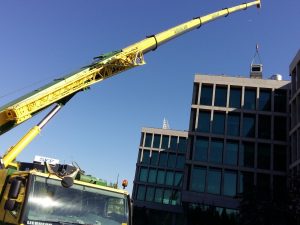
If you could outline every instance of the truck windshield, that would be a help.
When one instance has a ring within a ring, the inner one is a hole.
[[[27,205],[25,212],[24,223],[27,224],[37,225],[44,224],[48,225],[55,224],[82,224],[113,225],[128,224],[128,205],[127,196],[123,194],[84,186],[76,184],[69,188],[62,187],[60,181],[42,177],[34,176],[33,182],[30,189]]]

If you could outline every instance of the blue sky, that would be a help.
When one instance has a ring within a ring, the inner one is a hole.
[[[162,46],[145,56],[146,65],[126,72],[93,86],[90,90],[79,94],[73,98],[45,128],[32,144],[25,149],[18,159],[31,162],[35,154],[57,158],[66,163],[75,161],[89,174],[111,181],[116,181],[118,173],[120,180],[126,177],[129,181],[129,191],[131,191],[134,176],[141,130],[142,127],[162,127],[163,117],[168,118],[171,129],[188,130],[193,81],[195,73],[237,75],[248,76],[250,64],[255,51],[255,45],[259,43],[265,78],[278,73],[283,75],[284,79],[289,79],[288,69],[291,60],[299,49],[300,32],[299,25],[300,16],[299,12],[300,0],[278,1],[264,0],[262,9],[258,10],[254,7],[207,24],[200,29],[191,32]],[[91,62],[93,57],[107,52],[123,48],[149,35],[157,33],[198,16],[203,15],[244,2],[235,0],[185,1],[174,0],[130,1],[98,1],[94,0],[84,1],[75,0],[55,1],[12,1],[0,1],[0,78],[0,106],[56,78],[69,73]],[[39,122],[46,112],[44,112],[0,137],[1,155],[33,126]]]

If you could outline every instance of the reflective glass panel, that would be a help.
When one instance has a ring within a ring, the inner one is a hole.
[[[163,189],[160,188],[156,188],[155,193],[155,197],[154,201],[158,203],[162,203],[163,195]]]
[[[258,137],[261,138],[266,139],[270,139],[271,137],[271,116],[265,115],[259,115],[258,118]]]
[[[178,152],[180,152],[185,153],[187,149],[187,138],[181,137],[179,139],[178,148]]]
[[[165,135],[163,135],[162,138],[162,143],[161,148],[164,149],[168,149],[169,140],[169,136]]]
[[[287,118],[285,117],[279,116],[275,116],[274,119],[274,139],[280,141],[286,141],[288,133],[287,126]]]
[[[174,177],[174,172],[170,171],[167,171],[166,176],[166,185],[173,185]]]
[[[170,203],[172,192],[171,190],[165,189],[164,191],[163,200],[163,204],[170,204]]]
[[[196,140],[195,147],[194,160],[201,161],[207,161],[208,152],[209,140],[208,138],[202,137],[197,137]]]
[[[227,126],[227,135],[230,136],[239,136],[240,134],[240,114],[230,113],[228,113]]]
[[[246,137],[255,137],[255,117],[256,119],[255,115],[249,114],[244,114],[243,121],[243,136]]]
[[[281,171],[286,171],[287,169],[287,148],[283,145],[274,145],[274,151],[273,166],[274,170]]]
[[[183,173],[181,172],[175,172],[174,181],[174,186],[179,187],[181,187],[183,182]]]
[[[271,109],[271,90],[268,90],[260,89],[259,104],[259,110],[270,111]]]
[[[160,152],[159,166],[164,167],[167,165],[167,153],[165,152]]]
[[[148,174],[148,169],[144,167],[141,167],[140,172],[139,180],[143,182],[147,182]]]
[[[255,110],[256,108],[256,89],[253,89],[245,88],[244,101],[244,109]]]
[[[152,134],[146,133],[145,142],[144,146],[147,147],[151,147],[152,139]]]
[[[208,85],[202,84],[201,91],[200,104],[203,105],[212,105],[212,99],[213,87],[212,85]]]
[[[176,151],[177,147],[177,136],[171,136],[170,149],[174,151]]]
[[[168,163],[168,168],[174,168],[176,163],[176,155],[174,154],[169,154]]]
[[[260,143],[258,144],[257,153],[257,167],[261,169],[270,169],[271,155],[271,146],[270,144],[266,144]]]
[[[176,167],[178,169],[184,169],[185,163],[185,156],[183,155],[179,155],[177,156]]]
[[[165,171],[163,170],[158,170],[157,177],[157,184],[164,184],[165,180]]]
[[[238,151],[239,146],[238,142],[231,141],[227,141],[226,146],[225,153],[225,157],[224,162],[229,165],[237,165]]]
[[[198,124],[198,126],[197,131],[202,132],[208,132],[210,131],[211,115],[210,111],[199,111]]]
[[[154,197],[155,189],[152,187],[147,187],[146,196],[146,201],[153,201]]]
[[[239,185],[240,185],[239,189],[239,193],[241,193],[246,192],[246,193],[252,190],[253,190],[254,182],[254,174],[249,172],[242,172],[240,175]]]
[[[213,194],[220,194],[221,184],[221,170],[214,169],[210,169],[208,172],[207,185],[207,192]]]
[[[150,162],[150,151],[148,150],[144,150],[143,153],[142,164],[149,164]]]
[[[224,134],[225,124],[225,113],[215,112],[214,111],[213,117],[212,128],[212,132],[216,134]]]
[[[239,165],[242,166],[253,168],[254,166],[255,148],[255,144],[251,142],[242,142],[242,143],[239,150]]]
[[[215,96],[215,100],[214,105],[217,106],[225,107],[226,106],[227,98],[227,87],[217,86],[216,87]]]
[[[223,147],[223,140],[219,139],[212,139],[211,143],[210,152],[210,162],[218,163],[222,163]]]
[[[274,111],[277,112],[287,112],[287,90],[280,89],[276,89],[274,93]]]
[[[144,186],[139,185],[138,187],[137,194],[137,200],[139,200],[143,201],[145,197],[146,187]]]
[[[238,87],[230,87],[230,92],[229,107],[234,108],[240,108],[241,106],[241,99],[242,89]]]
[[[193,167],[191,173],[191,179],[190,190],[193,191],[200,192],[204,192],[205,190],[205,182],[206,172],[206,168],[198,167]]]
[[[153,147],[154,148],[159,148],[160,146],[160,135],[156,134],[154,134]]]
[[[157,170],[155,169],[151,169],[149,170],[148,181],[150,183],[155,183],[156,181]]]
[[[159,154],[157,151],[152,151],[151,156],[151,165],[157,165],[158,164]]]
[[[236,172],[225,171],[224,174],[224,190],[223,194],[227,196],[235,196],[236,194],[237,180],[237,176]]]

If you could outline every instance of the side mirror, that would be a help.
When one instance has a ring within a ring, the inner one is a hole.
[[[18,179],[18,177],[17,177],[12,180],[8,195],[8,200],[5,202],[4,209],[10,211],[16,210],[15,209],[17,205],[16,202],[16,198],[17,200],[21,188],[22,180]]]

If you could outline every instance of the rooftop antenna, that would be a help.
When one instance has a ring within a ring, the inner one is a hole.
[[[257,43],[256,46],[256,48],[254,56],[251,63],[250,70],[250,78],[258,79],[262,79],[262,69],[263,67],[261,58],[258,49],[259,51],[259,47]]]
[[[163,124],[163,129],[170,129],[170,127],[167,119],[165,118],[164,117]]]

